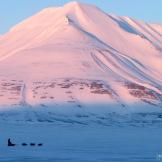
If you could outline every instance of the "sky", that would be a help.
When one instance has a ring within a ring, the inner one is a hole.
[[[147,22],[162,23],[162,0],[78,0],[78,1],[86,3],[94,4],[106,12],[122,16],[128,16],[137,19],[147,21]],[[48,7],[56,6],[60,6],[66,3],[70,2],[70,0],[0,0],[0,35],[5,33],[12,27],[23,20],[35,14],[41,10]]]

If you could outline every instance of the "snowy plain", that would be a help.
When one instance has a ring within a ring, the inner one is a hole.
[[[76,124],[69,124],[71,125],[63,124],[54,124],[44,123],[39,124],[33,123],[34,124],[28,123],[21,124],[16,123],[8,124],[1,123],[0,126],[1,137],[0,140],[0,161],[5,162],[157,162],[162,160],[159,158],[162,152],[162,133],[161,126],[151,127],[144,127],[142,126],[138,127],[126,126],[128,127],[102,126],[98,126],[94,125],[88,126],[84,126]],[[33,142],[38,143],[43,142],[43,147],[33,146],[21,146],[22,141],[28,143]],[[9,136],[13,142],[17,143],[17,146],[12,148],[7,147],[6,143]]]

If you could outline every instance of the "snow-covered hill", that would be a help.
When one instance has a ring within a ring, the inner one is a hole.
[[[99,114],[106,115],[107,113],[118,112],[122,113],[129,112],[162,112],[162,24],[151,24],[135,20],[131,18],[112,15],[105,13],[95,6],[75,2],[71,2],[62,7],[54,8],[48,8],[33,16],[12,28],[9,32],[0,37],[0,106],[2,110],[1,119],[5,119],[9,117],[8,113],[16,114],[21,112],[25,113],[22,118],[28,120],[32,120],[33,118],[42,119],[43,114],[46,114],[46,118],[52,120],[54,116],[59,115],[67,116],[74,115],[85,118],[93,114]]]

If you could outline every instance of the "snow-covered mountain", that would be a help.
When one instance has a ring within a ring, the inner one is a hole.
[[[4,116],[4,111],[8,108],[15,110],[31,111],[34,112],[38,110],[40,115],[41,111],[51,114],[96,114],[100,113],[104,114],[114,111],[127,112],[146,111],[162,111],[162,24],[151,24],[135,20],[131,18],[112,15],[106,13],[94,6],[75,2],[71,2],[62,7],[45,9],[12,28],[9,32],[0,37],[0,106],[2,110],[1,116]]]

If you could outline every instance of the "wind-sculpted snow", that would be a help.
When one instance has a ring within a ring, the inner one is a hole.
[[[162,109],[162,24],[151,24],[135,20],[131,18],[112,15],[103,12],[95,6],[74,2],[72,2],[62,7],[54,8],[48,8],[33,16],[12,28],[9,32],[0,37],[0,95],[1,119],[5,120],[11,116],[16,120],[37,121],[44,121],[48,120],[53,122],[59,120],[74,122],[79,122],[84,123],[84,120],[96,122],[99,118],[95,117],[99,115],[104,121],[104,115],[114,113],[122,114],[139,113],[157,113],[156,117],[161,113]],[[109,123],[108,118],[113,115],[106,115],[105,121]],[[81,118],[76,117],[78,114]],[[65,116],[62,120],[61,116]]]

